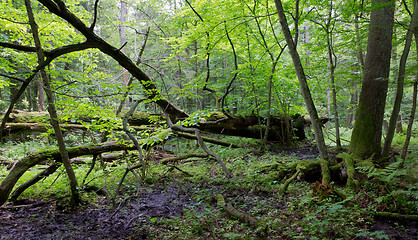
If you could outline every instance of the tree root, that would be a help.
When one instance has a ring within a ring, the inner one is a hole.
[[[285,195],[287,192],[288,187],[291,182],[300,174],[301,170],[299,168],[294,175],[283,183],[281,187],[281,190],[280,191],[282,195]]]
[[[189,177],[193,177],[193,175],[185,171],[174,165],[166,165],[170,167],[170,168],[167,172],[167,173],[173,171],[175,169],[181,172],[187,176]]]
[[[218,145],[228,147],[237,148],[241,147],[239,145],[223,141],[215,139],[202,136],[202,140],[205,142],[207,142]],[[195,135],[183,132],[176,132],[176,135],[182,137],[186,138],[187,139],[197,139],[197,137]]]
[[[346,169],[347,177],[347,181],[346,185],[348,189],[352,191],[355,187],[359,185],[359,181],[354,178],[355,176],[355,171],[354,160],[352,156],[347,153],[341,153],[337,155],[337,157],[342,158],[345,162],[347,170]]]

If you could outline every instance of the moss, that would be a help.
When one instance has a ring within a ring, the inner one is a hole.
[[[205,118],[209,121],[214,121],[224,118],[228,117],[227,116],[221,112],[217,111],[214,111],[210,113],[209,117]]]
[[[375,154],[379,155],[381,150],[380,143],[376,141],[375,136],[376,135],[375,130],[375,117],[372,112],[371,114],[364,114],[361,116],[357,116],[356,121],[355,128],[353,129],[352,136],[350,144],[350,153],[354,154],[355,157],[360,158],[367,158]]]
[[[10,114],[10,117],[9,122],[25,123],[36,122],[36,123],[43,122],[47,122],[49,118],[49,114],[46,112],[31,112],[17,111],[19,112],[14,112]],[[3,120],[3,116],[2,115],[1,120]]]

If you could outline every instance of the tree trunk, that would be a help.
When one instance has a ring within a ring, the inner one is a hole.
[[[404,144],[402,152],[401,159],[405,160],[408,148],[412,133],[412,129],[414,121],[416,108],[417,106],[418,77],[418,73],[416,73],[415,80],[413,84],[413,85],[412,108],[407,130],[405,143]],[[417,50],[418,50],[418,25],[415,25],[414,32],[415,41]],[[416,12],[416,8],[418,8],[417,1],[415,0],[415,8],[414,12]],[[418,52],[417,54],[417,61],[418,59]]]
[[[366,158],[372,156],[379,157],[381,152],[381,146],[382,128],[388,84],[388,80],[390,68],[394,14],[394,5],[388,0],[373,0],[374,8],[371,15],[367,48],[367,52],[365,64],[365,70],[355,125],[352,134],[350,146],[350,152],[361,158]],[[386,7],[377,7],[381,5]]]
[[[120,21],[119,27],[118,27],[120,39],[121,49],[122,53],[126,55],[126,46],[125,46],[127,43],[125,31],[125,27],[124,25],[126,21],[127,9],[126,2],[123,0],[121,0],[120,3],[121,10]],[[128,72],[122,67],[122,75],[121,73],[123,87],[127,89],[128,88],[129,76]],[[125,99],[122,100],[125,102],[125,107],[129,107],[130,101],[129,103],[129,98]]]
[[[71,165],[66,147],[62,133],[58,121],[58,117],[55,106],[54,101],[53,95],[48,77],[45,71],[41,69],[41,75],[45,88],[45,92],[47,96],[48,106],[48,111],[50,115],[50,120],[51,124],[54,129],[60,152],[64,166],[66,170],[67,175],[69,179],[72,199],[72,205],[76,206],[81,204],[81,200],[78,188],[78,185],[76,177]],[[25,0],[25,3],[27,10],[30,24],[37,51],[38,63],[41,65],[44,61],[45,56],[43,52],[41,44],[38,33],[38,28],[34,18],[31,5],[29,0]]]
[[[318,115],[314,104],[311,95],[301,61],[295,45],[292,38],[284,12],[281,0],[275,0],[275,3],[278,13],[283,32],[289,49],[298,78],[301,91],[308,111],[311,118],[313,128],[314,128],[315,137],[320,155],[320,156],[325,162],[325,164],[321,164],[323,177],[323,182],[329,183],[329,170],[327,166],[328,155],[323,134]]]
[[[399,116],[399,113],[401,108],[401,104],[403,96],[404,84],[406,63],[407,59],[410,49],[412,41],[412,37],[414,30],[416,24],[418,19],[417,14],[418,16],[418,7],[415,7],[407,33],[404,49],[401,57],[399,66],[397,83],[397,87],[395,95],[395,99],[393,108],[389,123],[389,126],[387,131],[386,138],[382,152],[382,156],[386,156],[390,153],[391,145],[397,125],[397,121]]]
[[[332,111],[334,115],[335,132],[336,142],[336,146],[338,150],[342,149],[339,128],[339,121],[337,105],[336,91],[335,80],[335,70],[337,63],[337,59],[334,53],[333,49],[332,30],[330,30],[330,26],[332,18],[332,13],[333,9],[332,6],[332,2],[331,2],[329,11],[328,16],[326,28],[327,40],[327,46],[328,56],[330,75],[331,88],[332,106]]]

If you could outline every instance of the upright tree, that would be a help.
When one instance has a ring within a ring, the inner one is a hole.
[[[360,96],[359,103],[355,125],[352,134],[350,146],[350,152],[356,156],[362,158],[369,157],[373,155],[380,156],[381,150],[382,126],[383,122],[388,84],[392,44],[392,39],[394,16],[394,5],[392,0],[372,0],[372,8],[367,46],[367,52],[365,62],[365,71]]]
[[[73,169],[71,165],[69,157],[62,132],[58,120],[58,116],[54,102],[54,98],[49,79],[44,69],[41,69],[41,77],[46,90],[45,91],[48,103],[48,111],[50,115],[50,121],[55,133],[57,140],[63,164],[65,168],[70,184],[70,188],[72,195],[72,205],[76,206],[81,204],[81,200],[78,188],[77,180]],[[31,0],[25,0],[25,7],[26,5],[30,25],[36,48],[36,50],[39,66],[45,62],[45,57],[39,37],[37,24],[36,24],[30,1]]]
[[[320,154],[321,159],[323,160],[321,164],[322,178],[323,183],[330,183],[330,175],[328,167],[328,155],[323,134],[319,119],[318,114],[311,95],[307,82],[305,73],[298,53],[289,28],[281,0],[275,0],[275,2],[283,32],[287,43],[288,47],[299,82],[300,89],[303,97],[305,101],[306,107],[308,111],[311,118],[313,128],[314,128],[315,137]]]
[[[394,135],[399,114],[401,108],[401,104],[403,96],[404,85],[405,73],[406,64],[412,41],[412,38],[415,27],[417,24],[418,16],[418,8],[415,6],[414,12],[411,17],[411,21],[409,27],[407,31],[404,49],[401,57],[399,66],[397,83],[397,87],[395,96],[395,100],[387,131],[386,138],[382,152],[383,157],[384,156],[388,155],[390,151],[391,145]]]

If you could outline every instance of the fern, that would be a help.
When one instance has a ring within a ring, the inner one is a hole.
[[[361,173],[366,175],[368,179],[374,179],[381,182],[386,183],[393,183],[391,184],[397,183],[400,181],[400,177],[407,175],[406,169],[399,168],[401,167],[401,163],[402,162],[399,161],[392,163],[384,168],[383,169],[379,169],[374,166],[361,166],[356,168],[357,171]]]

